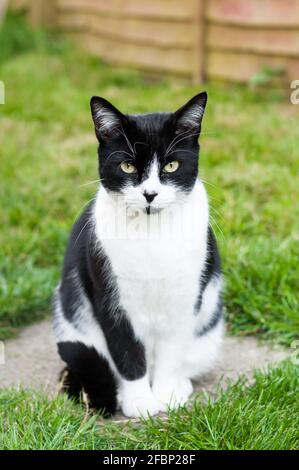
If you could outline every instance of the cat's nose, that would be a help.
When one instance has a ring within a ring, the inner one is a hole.
[[[148,203],[151,203],[157,195],[159,193],[153,192],[150,193],[145,191],[143,194],[145,198]]]

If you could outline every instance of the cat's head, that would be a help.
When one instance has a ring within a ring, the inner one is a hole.
[[[207,92],[202,92],[194,97],[174,113],[158,113],[139,115],[124,115],[104,98],[96,97],[91,98],[91,108],[96,134],[100,144],[99,149],[99,169],[102,183],[105,189],[121,196],[129,207],[153,213],[181,200],[192,190],[198,175],[198,158],[199,148],[198,139],[201,129],[201,124],[207,100]]]

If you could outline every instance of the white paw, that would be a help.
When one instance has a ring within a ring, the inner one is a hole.
[[[142,397],[132,397],[124,398],[121,407],[123,414],[128,417],[145,417],[152,416],[159,413],[161,406],[159,402],[156,399],[153,394]]]
[[[169,409],[175,409],[185,404],[192,393],[193,389],[192,383],[190,379],[186,378],[179,380],[179,379],[160,382],[154,383],[153,388],[153,392],[156,398],[161,404],[161,411],[166,411]]]

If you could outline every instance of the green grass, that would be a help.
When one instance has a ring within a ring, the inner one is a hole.
[[[91,417],[85,414],[84,410],[62,396],[50,401],[42,395],[27,391],[5,390],[0,392],[0,407],[3,415],[0,436],[0,449],[9,449],[161,449],[299,449],[299,429],[298,368],[287,362],[284,367],[270,371],[268,375],[257,373],[255,386],[245,388],[246,383],[241,380],[222,394],[216,403],[205,400],[200,396],[191,410],[183,408],[176,412],[170,412],[168,422],[157,418],[148,420],[146,424],[117,424],[107,421],[103,422],[95,415]]]
[[[58,278],[64,250],[70,228],[83,205],[93,196],[96,186],[83,184],[97,178],[96,144],[89,109],[90,95],[97,94],[105,96],[126,112],[143,112],[157,110],[173,110],[198,91],[199,87],[192,87],[174,80],[153,82],[134,72],[112,68],[87,55],[73,50],[68,44],[41,31],[31,33],[19,17],[11,17],[0,36],[1,46],[0,77],[6,84],[6,104],[1,106],[1,142],[0,153],[1,165],[0,300],[0,336],[8,339],[19,327],[48,315],[51,295]],[[297,148],[299,136],[298,109],[290,104],[286,90],[251,91],[243,87],[208,84],[209,99],[202,135],[201,173],[206,180],[211,199],[213,222],[221,248],[226,282],[225,297],[229,329],[235,334],[256,334],[288,344],[299,334],[298,300],[299,256],[298,232],[299,226],[299,162]]]
[[[22,12],[18,12],[10,13],[9,11],[3,24],[0,29],[0,42],[1,46],[0,63],[13,59],[23,53],[34,50],[34,51],[59,54],[60,53],[65,52],[67,45],[56,33],[38,29],[33,32],[29,25],[24,20]]]

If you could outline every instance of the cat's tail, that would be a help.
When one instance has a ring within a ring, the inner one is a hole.
[[[117,405],[117,390],[115,377],[106,359],[98,354],[94,347],[88,347],[81,343],[77,342],[58,342],[58,350],[60,355],[67,365],[61,372],[59,378],[61,391],[66,393],[72,399],[77,402],[81,402],[89,407],[100,411],[105,417],[109,417],[115,413]]]

